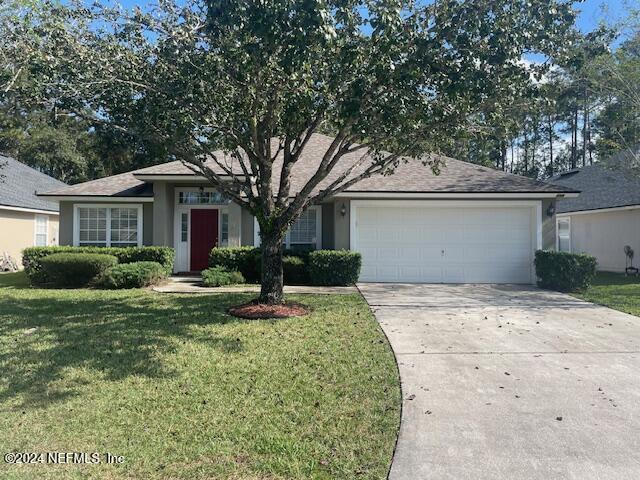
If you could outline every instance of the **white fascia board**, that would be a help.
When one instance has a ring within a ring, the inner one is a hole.
[[[47,215],[54,215],[58,216],[60,212],[56,211],[52,211],[48,210],[37,209],[22,207],[16,207],[12,206],[0,205],[0,210],[5,210],[23,212],[40,214]]]
[[[339,198],[361,198],[384,199],[475,199],[479,198],[494,199],[543,199],[566,198],[574,198],[578,196],[578,193],[490,193],[428,193],[390,192],[343,192],[333,196]]]
[[[128,203],[152,203],[155,199],[152,197],[128,197],[106,196],[89,195],[83,196],[75,196],[71,195],[67,196],[61,195],[38,195],[43,197],[58,201],[84,202],[88,203],[95,202]]]
[[[565,217],[574,215],[603,213],[612,212],[640,209],[640,205],[629,205],[627,206],[615,207],[596,209],[575,211],[571,212],[564,212],[555,214],[559,217]]]

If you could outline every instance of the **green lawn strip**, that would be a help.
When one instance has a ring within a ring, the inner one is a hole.
[[[20,289],[29,287],[29,281],[26,275],[22,270],[18,272],[0,272],[0,291],[10,289]]]
[[[0,371],[4,372],[0,381],[0,451],[98,451],[126,456],[124,465],[2,466],[7,478],[258,478],[384,478],[390,462],[399,421],[399,385],[392,353],[370,311],[359,295],[301,295],[288,298],[308,304],[314,311],[307,317],[270,321],[241,321],[225,314],[226,307],[252,299],[248,294],[189,295],[171,296],[141,290],[121,291],[16,289],[0,288]]]
[[[585,292],[574,294],[578,297],[584,300],[609,307],[621,311],[638,316],[640,316],[640,277],[630,276],[626,276],[620,273],[604,272],[598,272],[597,276],[589,289]]]

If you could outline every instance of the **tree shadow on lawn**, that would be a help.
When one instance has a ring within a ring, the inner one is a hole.
[[[22,395],[23,401],[21,407],[43,407],[78,394],[77,387],[89,382],[85,379],[73,379],[64,373],[65,369],[76,367],[89,369],[93,377],[115,381],[131,376],[156,378],[173,376],[177,373],[164,365],[162,357],[175,352],[180,342],[202,342],[225,354],[242,353],[243,345],[236,335],[212,335],[210,330],[199,334],[192,326],[246,322],[226,314],[226,309],[230,306],[248,301],[252,296],[240,294],[201,296],[163,296],[151,293],[105,294],[76,290],[65,293],[50,291],[37,297],[3,299],[0,329],[0,365],[4,365],[0,402]]]

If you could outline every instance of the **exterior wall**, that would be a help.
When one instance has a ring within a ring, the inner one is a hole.
[[[555,250],[556,226],[555,215],[548,216],[547,211],[552,204],[555,209],[556,200],[554,199],[542,200],[542,248],[546,250]]]
[[[73,220],[74,202],[62,201],[59,204],[60,213],[59,226],[59,245],[73,245]]]
[[[336,198],[334,205],[334,248],[338,250],[343,249],[350,249],[350,211],[351,199],[343,198]],[[346,211],[344,217],[341,212],[343,206],[345,207]]]
[[[241,209],[241,246],[254,246],[254,218],[252,214],[248,211],[244,209]]]
[[[117,201],[103,202],[96,202],[89,199],[76,202],[64,201],[60,202],[60,214],[59,245],[73,245],[73,228],[74,222],[73,218],[74,212],[74,206],[77,204],[92,204],[99,205],[104,204],[113,205],[130,206],[136,203],[128,202],[123,202],[119,204]],[[148,246],[153,245],[154,223],[154,204],[150,202],[141,203],[143,208],[143,245]]]
[[[143,203],[143,245],[161,245],[174,246],[174,217],[176,189],[187,187],[188,185],[165,182],[154,182],[154,203]],[[351,198],[337,198],[322,205],[322,249],[350,249],[350,212]],[[250,213],[232,202],[229,206],[229,245],[254,245],[254,218]],[[105,203],[112,204],[118,202],[92,202],[89,200],[81,202],[60,202],[60,226],[59,239],[61,245],[73,245],[73,203]],[[542,231],[543,249],[555,249],[555,217],[548,217],[546,211],[555,200],[542,200]],[[343,216],[341,210],[344,205],[346,212]]]
[[[640,266],[640,209],[633,209],[595,213],[565,215],[559,217],[571,216],[571,251],[575,253],[587,253],[597,258],[599,270],[619,272],[624,272],[626,258],[623,250],[625,245],[630,245],[635,252],[634,266]]]
[[[154,197],[153,220],[153,230],[152,244],[156,246],[173,246],[174,206],[174,193],[173,184],[158,181],[153,184]]]
[[[36,215],[46,215],[27,212],[23,212],[10,210],[0,209],[0,255],[3,255],[5,252],[21,266],[22,250],[35,245],[35,219]],[[48,221],[48,245],[58,245],[59,227],[58,215],[47,215]]]
[[[334,202],[329,202],[321,204],[322,212],[322,222],[321,243],[322,249],[331,250],[335,248],[335,223],[334,219],[335,213],[335,206]]]

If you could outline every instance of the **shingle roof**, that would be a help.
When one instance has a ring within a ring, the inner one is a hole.
[[[125,197],[153,197],[153,192],[152,185],[134,177],[133,172],[127,172],[90,181],[45,192],[45,196],[102,196]]]
[[[66,184],[34,169],[10,157],[0,155],[0,176],[5,177],[0,179],[0,205],[23,208],[52,211],[56,212],[59,211],[59,206],[57,201],[51,201],[36,195],[36,192],[39,193],[68,186]]]
[[[385,192],[432,193],[568,193],[576,190],[523,177],[449,158],[441,157],[443,164],[440,175],[434,175],[428,166],[424,166],[421,160],[410,159],[400,164],[394,175],[369,177],[346,191],[380,193]],[[124,187],[138,187],[142,182],[135,177],[142,176],[149,178],[164,175],[194,175],[191,171],[180,162],[176,161],[141,169],[128,173],[69,187],[53,193],[60,195],[121,195]],[[299,191],[316,170],[324,153],[333,139],[325,135],[315,134],[309,141],[301,157],[292,169],[291,178],[291,194]],[[318,186],[319,190],[325,188],[351,165],[360,160],[362,151],[345,155],[328,177]],[[275,161],[273,172],[274,191],[277,191],[282,161],[281,157]],[[242,174],[239,166],[229,157],[217,151],[218,158],[224,158],[234,173]],[[361,169],[373,160],[367,158]],[[221,172],[220,167],[215,167],[216,171]]]
[[[561,213],[635,205],[640,205],[640,180],[625,171],[602,167],[597,165],[592,165],[564,173],[550,179],[551,182],[580,190],[581,194],[576,198],[563,199],[557,203],[557,212]]]

